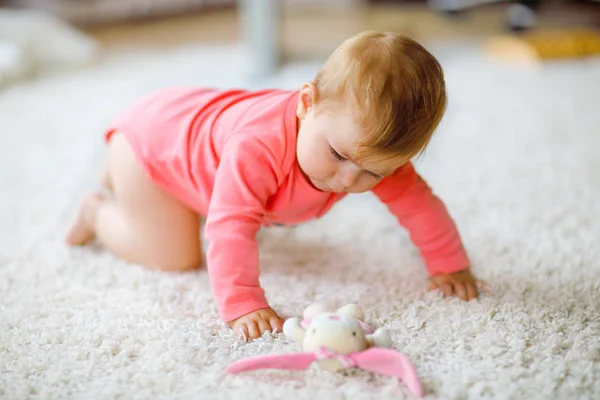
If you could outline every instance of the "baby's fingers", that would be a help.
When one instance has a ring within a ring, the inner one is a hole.
[[[452,284],[447,282],[442,282],[444,283],[439,284],[434,281],[432,281],[429,285],[428,289],[429,291],[433,291],[439,289],[441,290],[445,297],[448,297],[453,295],[454,294],[454,290]]]
[[[253,339],[257,338],[261,336],[261,333],[259,327],[255,321],[250,321],[244,324],[247,328],[248,333],[248,337],[249,339]]]
[[[272,331],[274,334],[276,330],[277,333],[279,333],[283,332],[283,319],[282,319],[278,317],[271,317],[270,320],[270,325],[272,329]]]
[[[439,288],[438,284],[434,281],[431,281],[428,287],[428,291],[433,291],[439,289]]]
[[[466,287],[468,298],[469,301],[478,297],[478,293],[476,285],[472,282],[467,282],[466,285]]]
[[[460,282],[454,284],[454,288],[456,293],[459,298],[465,301],[469,300],[468,299],[468,294],[467,289],[465,283]]]
[[[442,293],[443,291],[444,295],[444,296],[449,297],[453,295],[455,291],[454,292],[454,288],[452,284],[448,282],[445,282],[441,284]]]
[[[260,332],[260,336],[261,336],[266,332],[272,332],[272,328],[269,322],[269,320],[265,319],[259,319],[258,321],[258,325]]]
[[[238,323],[234,328],[234,332],[235,334],[240,340],[245,341],[248,339],[249,335],[248,329],[246,325],[242,323]]]

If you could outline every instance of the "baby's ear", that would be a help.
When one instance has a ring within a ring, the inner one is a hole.
[[[299,318],[290,318],[284,322],[283,327],[283,332],[285,336],[290,338],[298,343],[302,343],[304,339],[305,333],[305,329],[301,326]]]
[[[345,316],[352,317],[358,320],[363,321],[364,321],[364,313],[360,307],[358,305],[354,304],[349,304],[344,306],[337,310],[337,313]]]
[[[298,104],[296,112],[298,119],[304,119],[310,110],[310,109],[314,107],[316,100],[316,88],[313,82],[305,82],[299,92]]]

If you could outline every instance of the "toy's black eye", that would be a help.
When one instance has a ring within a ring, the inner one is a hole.
[[[356,336],[356,332],[354,330],[352,333],[353,336]]]
[[[312,331],[313,334],[316,333],[316,329],[315,327]]]

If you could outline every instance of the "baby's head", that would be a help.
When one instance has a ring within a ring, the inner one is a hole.
[[[425,49],[412,39],[396,34],[367,31],[350,38],[335,50],[318,73],[314,81],[303,85],[300,91],[297,112],[299,124],[297,155],[300,166],[317,189],[326,191],[358,193],[367,191],[374,187],[381,178],[392,173],[424,150],[444,114],[447,102],[443,72],[437,60]]]

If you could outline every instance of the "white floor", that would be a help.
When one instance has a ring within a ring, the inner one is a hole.
[[[273,306],[286,315],[297,315],[313,300],[325,301],[333,307],[356,301],[363,306],[372,325],[390,328],[396,348],[412,357],[430,399],[592,399],[600,390],[600,60],[550,65],[538,72],[503,66],[485,59],[474,48],[440,48],[451,99],[447,117],[419,169],[452,210],[472,257],[475,272],[492,286],[494,293],[469,304],[425,293],[426,273],[405,232],[370,194],[348,198],[322,220],[291,230],[275,229],[261,232],[264,284]],[[299,399],[378,399],[407,397],[405,387],[388,378],[360,372],[346,376],[310,370],[293,373],[266,371],[234,377],[224,374],[224,367],[232,361],[253,355],[296,351],[296,346],[285,338],[265,338],[243,345],[219,322],[205,272],[175,276],[128,265],[97,248],[69,250],[62,245],[62,235],[80,195],[92,187],[104,150],[101,131],[115,112],[151,89],[180,84],[253,87],[268,86],[295,87],[314,74],[317,64],[291,66],[271,81],[256,83],[244,77],[245,58],[239,48],[192,48],[111,56],[93,69],[9,87],[0,94],[0,381],[0,399],[40,398]]]

